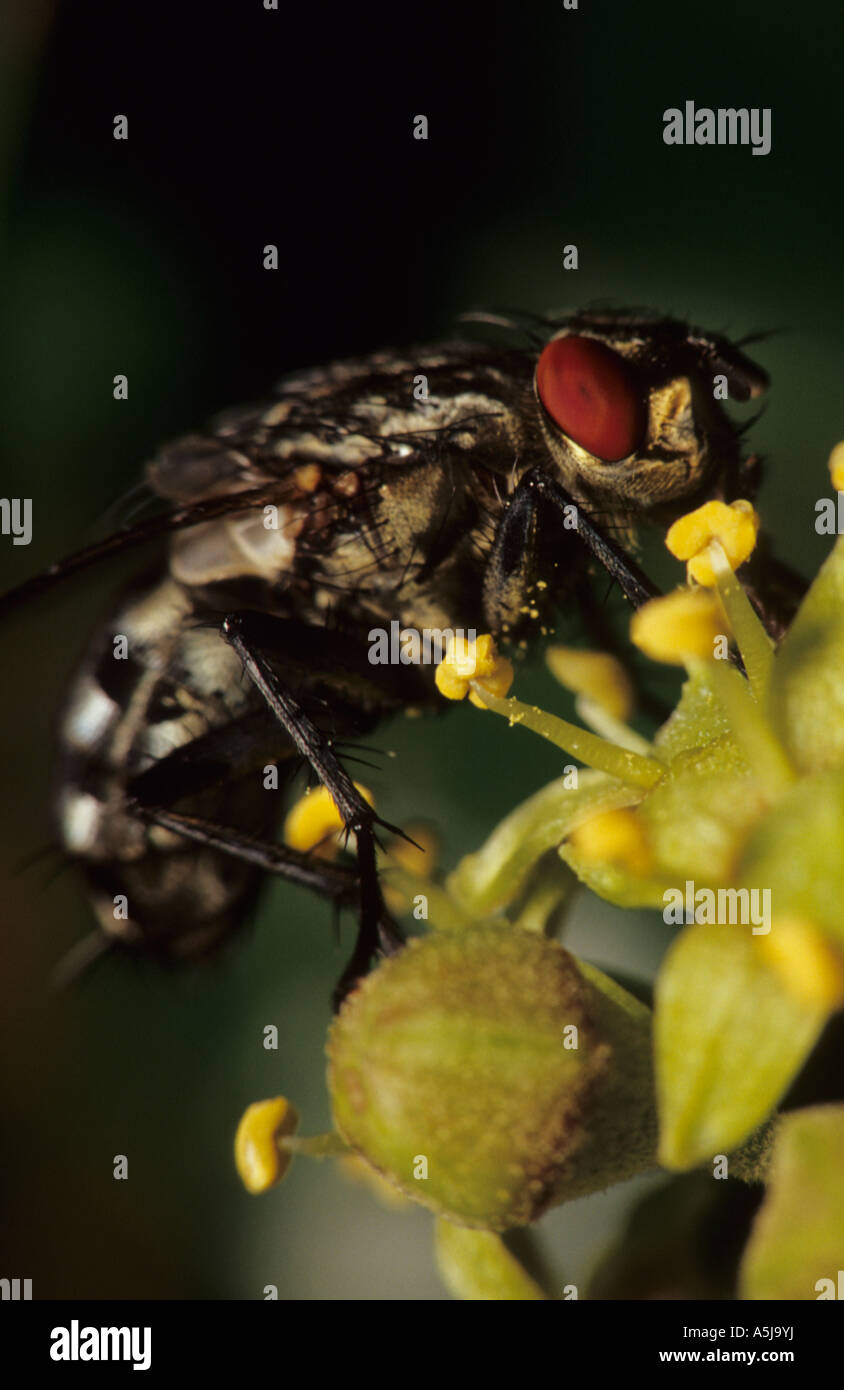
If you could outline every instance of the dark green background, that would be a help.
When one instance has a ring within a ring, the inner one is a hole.
[[[844,431],[841,391],[840,7],[832,3],[641,4],[584,0],[575,13],[555,4],[293,7],[266,14],[258,0],[202,3],[43,6],[8,0],[0,16],[0,159],[2,163],[0,390],[3,495],[33,497],[36,535],[28,551],[0,539],[0,578],[8,585],[109,529],[108,508],[129,489],[154,446],[228,404],[260,396],[283,371],[392,343],[421,342],[450,331],[457,313],[477,305],[547,309],[601,302],[652,307],[731,334],[779,329],[755,351],[774,379],[768,406],[750,438],[770,459],[759,507],[782,555],[812,574],[830,543],[813,533],[814,501],[827,492],[826,454]],[[0,1274],[34,1278],[36,1296],[257,1297],[269,1282],[286,1298],[440,1298],[426,1213],[392,1216],[327,1166],[298,1162],[284,1187],[258,1200],[239,1189],[230,1156],[233,1127],[247,1102],[279,1091],[296,1100],[306,1133],[328,1126],[321,1060],[330,989],[340,967],[326,907],[279,885],[267,891],[255,932],[218,967],[187,980],[111,959],[77,992],[58,1001],[44,992],[51,964],[91,926],[82,888],[72,870],[52,879],[52,858],[16,873],[18,860],[49,842],[52,731],[70,672],[112,587],[133,570],[134,560],[72,582],[3,625],[2,1018],[4,1211]],[[479,842],[504,812],[557,771],[558,762],[540,741],[462,708],[445,719],[389,726],[375,740],[398,755],[369,779],[389,820],[426,814],[442,826],[448,863]],[[582,897],[569,942],[595,961],[650,978],[670,935],[657,916],[619,912]],[[771,106],[773,152],[754,158],[748,148],[673,148],[662,144],[662,111],[692,98],[700,106]],[[544,1224],[556,1279],[582,1281],[644,1183],[560,1210]],[[519,687],[564,711],[566,701],[540,670]],[[277,242],[283,266],[275,275],[261,270],[261,247]],[[113,1154],[129,1154],[129,1182],[111,1180]],[[115,113],[129,115],[129,142],[111,140]],[[264,1024],[279,1025],[279,1052],[261,1049]],[[129,374],[129,402],[113,402],[111,380]],[[412,116],[430,118],[428,143],[411,139]],[[580,270],[562,270],[562,247],[579,245]]]

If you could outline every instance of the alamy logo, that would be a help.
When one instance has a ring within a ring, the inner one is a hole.
[[[771,108],[696,108],[694,101],[686,100],[683,111],[679,108],[667,108],[663,114],[663,143],[678,145],[752,145],[752,155],[767,155],[771,148]]]
[[[844,1300],[844,1270],[837,1270],[837,1283],[831,1278],[821,1278],[814,1285],[818,1300]]]
[[[368,659],[371,664],[434,664],[439,665],[454,645],[474,644],[477,638],[476,629],[428,629],[402,628],[398,621],[394,620],[390,624],[390,632],[382,628],[374,628],[368,632],[369,649]]]
[[[844,534],[844,492],[838,490],[835,500],[828,498],[820,498],[815,505],[816,518],[815,523],[815,529],[818,535],[829,535]]]
[[[32,1300],[32,1278],[23,1279],[17,1278],[10,1279],[6,1278],[0,1278],[0,1300]],[[20,1290],[23,1285],[23,1291]]]
[[[52,1329],[50,1355],[54,1361],[132,1361],[134,1370],[147,1370],[151,1363],[151,1327],[105,1327],[81,1326],[75,1318],[68,1327],[59,1326]]]
[[[0,531],[4,536],[12,535],[14,545],[28,545],[32,537],[32,499],[0,498]]]
[[[667,889],[663,894],[664,907],[663,918],[666,924],[752,925],[752,934],[768,934],[771,926],[771,889],[720,888],[716,891],[708,888],[695,889],[694,881],[686,880],[685,891],[678,889]]]

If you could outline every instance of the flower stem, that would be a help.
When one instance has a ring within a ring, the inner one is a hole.
[[[710,556],[719,596],[743,660],[752,692],[758,702],[763,703],[766,697],[773,663],[773,645],[742,587],[738,582],[720,543],[711,543]]]
[[[297,1136],[291,1135],[278,1138],[277,1142],[279,1147],[293,1154],[304,1154],[312,1158],[340,1157],[346,1156],[350,1151],[349,1146],[343,1138],[333,1130],[319,1135],[309,1136]]]
[[[472,688],[486,707],[509,720],[511,724],[521,724],[543,737],[565,752],[595,769],[606,773],[636,787],[649,788],[655,785],[663,774],[663,769],[653,757],[645,757],[611,743],[571,723],[513,698],[502,698],[492,695],[482,684],[472,681]]]

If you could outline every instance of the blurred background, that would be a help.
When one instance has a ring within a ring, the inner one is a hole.
[[[734,336],[777,329],[753,351],[773,378],[768,405],[749,438],[769,462],[758,506],[781,555],[812,575],[831,544],[814,533],[814,501],[828,492],[827,453],[844,432],[840,358],[842,311],[837,9],[814,0],[719,5],[555,3],[263,8],[260,0],[194,3],[0,0],[0,441],[3,495],[33,498],[35,536],[27,549],[0,537],[0,579],[4,588],[109,530],[110,509],[135,483],[155,446],[228,405],[260,398],[285,371],[373,349],[449,336],[468,307],[646,306]],[[51,841],[50,793],[54,727],[72,670],[110,593],[143,562],[132,556],[74,580],[4,623],[2,701],[0,1060],[4,1116],[0,1275],[33,1279],[35,1297],[259,1298],[268,1283],[285,1299],[442,1299],[426,1212],[389,1213],[330,1166],[299,1160],[284,1186],[257,1200],[239,1188],[230,1154],[235,1123],[248,1102],[281,1092],[296,1102],[306,1134],[329,1127],[322,1054],[331,988],[351,946],[351,923],[338,951],[326,906],[284,885],[268,885],[255,926],[217,966],[180,976],[110,957],[78,989],[58,999],[47,990],[50,968],[93,925],[80,880],[48,858],[19,866]],[[552,1286],[572,1281],[610,1296],[723,1296],[729,1292],[729,1248],[748,1213],[742,1198],[710,1225],[708,1252],[690,1251],[682,1216],[708,1201],[697,1181],[649,1178],[558,1210],[540,1228]],[[447,866],[482,840],[505,812],[559,771],[542,742],[461,707],[444,720],[395,721],[374,740],[395,755],[367,779],[389,821],[426,816],[441,827]],[[649,982],[671,937],[657,914],[622,913],[583,894],[566,943],[608,970]],[[684,104],[772,108],[772,151],[664,146],[662,112]],[[537,663],[520,678],[519,694],[567,714],[567,700]],[[631,1219],[637,1258],[613,1265],[613,1241]],[[113,401],[112,376],[129,375],[129,401]],[[129,1182],[112,1180],[114,1154],[129,1156]],[[279,245],[279,271],[262,270],[264,244]],[[563,270],[564,244],[578,244],[580,269]],[[414,115],[429,117],[428,142],[411,138]],[[128,116],[129,141],[111,138],[115,114]],[[279,1051],[262,1049],[263,1027],[278,1026]],[[569,613],[560,635],[577,634]]]

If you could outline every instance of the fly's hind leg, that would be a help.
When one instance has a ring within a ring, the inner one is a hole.
[[[336,1008],[367,971],[377,953],[391,954],[403,943],[384,906],[377,873],[375,827],[380,824],[397,834],[401,832],[378,817],[355,786],[332,749],[329,741],[278,677],[265,653],[279,649],[284,625],[271,616],[254,612],[235,612],[226,617],[222,626],[222,635],[240,657],[245,671],[298,750],[306,759],[335,802],[347,833],[356,837],[359,885],[359,927],[354,951],[333,995]]]
[[[266,872],[308,888],[330,899],[336,908],[354,906],[362,898],[360,876],[353,868],[316,859],[307,853],[281,845],[268,843],[203,818],[170,810],[164,807],[146,806],[135,803],[132,810],[139,818],[244,862],[253,864]],[[379,892],[378,920],[378,948],[384,955],[394,953],[403,943],[399,930],[385,906]],[[363,959],[356,950],[333,994],[334,1010],[340,1007],[346,995],[369,966],[370,958],[359,968]]]

